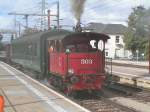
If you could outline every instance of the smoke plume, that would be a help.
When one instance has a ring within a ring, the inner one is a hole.
[[[86,1],[87,0],[70,0],[72,8],[72,11],[78,23],[79,21],[80,23],[80,20],[84,10],[84,5]]]

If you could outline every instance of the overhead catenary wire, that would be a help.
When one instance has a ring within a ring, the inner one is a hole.
[[[111,8],[111,10],[112,10],[114,6],[114,9],[118,7],[119,7],[123,6],[120,4],[124,4],[128,1],[124,0],[120,1],[121,0],[112,0],[115,2],[112,4],[102,6],[102,4],[104,4],[105,2],[105,4],[111,0],[104,0],[106,1],[101,4],[96,5],[90,8],[85,9],[88,10],[86,11],[92,10],[96,12],[96,9],[100,9],[101,11],[99,12],[103,13],[106,12],[104,13],[109,12]],[[124,18],[117,19],[113,19],[113,21],[110,17],[110,19],[107,18],[108,21],[112,21],[116,22],[114,21],[126,22],[127,20],[127,18],[125,19],[126,18],[122,19]],[[100,19],[104,19],[104,18],[97,16],[99,17],[95,17],[94,15],[94,18],[95,20]],[[134,1],[136,5],[137,0],[134,0]],[[133,7],[135,7],[134,4]],[[107,15],[109,13],[105,14]]]
[[[94,9],[101,8],[101,10],[108,9],[113,8],[111,7],[122,6],[121,4],[123,4],[127,2],[126,0],[120,0],[122,1],[118,0],[116,1],[117,0],[112,0],[111,1],[114,1],[114,3],[112,4],[110,4],[106,6],[106,5],[101,7],[99,6],[104,4],[100,4],[93,7],[86,9],[89,10]],[[134,0],[136,4],[137,1],[138,0]],[[107,0],[105,1],[109,2],[110,0]]]
[[[125,3],[127,1],[125,0],[99,0],[99,2],[96,2],[96,5],[89,8],[86,8],[86,10],[96,10],[100,8],[101,9],[100,13],[101,12],[107,11],[106,12],[113,7],[117,7],[120,6],[120,5]],[[54,5],[59,1],[57,0],[53,0],[49,1],[45,4],[48,5],[50,7]],[[109,1],[113,1],[113,4],[105,5],[103,7],[103,4],[107,4]],[[70,11],[69,8],[68,10],[64,10],[66,11]],[[139,0],[134,0],[135,2]],[[64,8],[68,9],[65,7],[64,7]],[[100,17],[96,18],[99,19],[99,18]],[[66,17],[65,19],[67,19]],[[34,21],[33,19],[32,21]],[[117,19],[116,21],[118,21]],[[34,26],[33,24],[32,26]],[[61,7],[62,9],[62,6]],[[47,7],[46,8],[47,10]],[[33,10],[34,12],[34,9]],[[45,25],[46,27],[46,24]]]

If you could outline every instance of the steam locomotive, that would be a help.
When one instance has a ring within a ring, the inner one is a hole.
[[[12,43],[12,52],[11,57],[12,61],[20,64],[25,67],[41,73],[42,74],[37,77],[43,77],[48,79],[50,84],[60,88],[62,90],[67,94],[69,94],[73,92],[74,91],[78,91],[89,90],[96,91],[101,90],[102,85],[104,80],[105,80],[105,45],[106,41],[110,38],[106,35],[92,32],[72,32],[64,30],[52,30],[50,31],[40,32],[27,35],[25,35],[22,37],[13,40]]]

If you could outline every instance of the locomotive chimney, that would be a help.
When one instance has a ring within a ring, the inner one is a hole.
[[[74,27],[75,32],[82,32],[81,22],[81,18],[84,11],[84,8],[86,0],[70,0],[71,5],[72,9],[72,13],[73,13],[75,18],[77,21],[76,27]]]
[[[82,32],[82,28],[81,25],[80,20],[79,20],[76,25],[75,30],[75,32]]]

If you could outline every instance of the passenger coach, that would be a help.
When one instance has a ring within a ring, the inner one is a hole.
[[[47,58],[48,53],[47,42],[47,38],[53,38],[58,37],[62,38],[67,35],[71,33],[71,32],[64,30],[59,31],[59,34],[57,30],[53,30],[51,31],[41,32],[31,33],[33,34],[24,35],[19,38],[13,40],[12,43],[12,50],[11,57],[12,61],[22,65],[22,66],[38,72],[42,74],[39,76],[38,76],[39,78],[46,77],[46,75],[48,72],[48,56]]]

